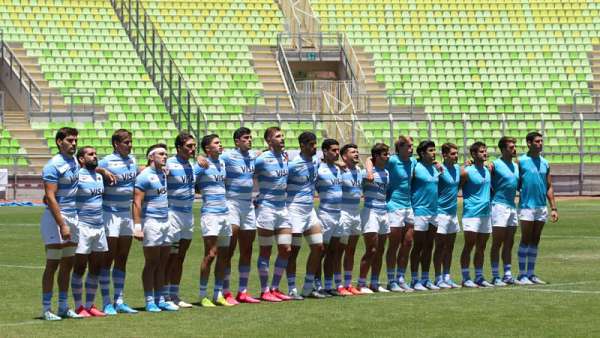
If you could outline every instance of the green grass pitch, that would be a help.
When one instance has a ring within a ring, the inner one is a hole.
[[[203,308],[183,309],[175,313],[120,315],[115,317],[45,322],[39,319],[41,308],[41,278],[44,255],[38,224],[43,208],[0,208],[0,216],[0,289],[4,298],[0,315],[0,337],[23,336],[103,337],[188,336],[400,336],[473,336],[599,336],[600,272],[600,208],[598,199],[570,200],[558,201],[562,219],[557,224],[548,224],[544,230],[537,267],[537,273],[551,284],[543,286],[517,287],[471,290],[455,290],[406,294],[386,294],[271,304],[243,305],[231,308]],[[183,299],[196,302],[199,266],[202,252],[202,242],[197,229],[185,264],[181,293]],[[136,307],[144,305],[141,285],[142,251],[140,243],[134,241],[128,267],[125,295],[129,304]],[[452,273],[456,280],[460,280],[457,257],[462,247],[462,234],[458,235]],[[255,296],[258,292],[258,276],[253,262],[250,289]],[[303,250],[299,261],[298,282],[302,282],[307,249]],[[232,287],[237,290],[237,257],[233,263]],[[486,255],[486,276],[490,277],[488,248]],[[362,253],[362,242],[357,251],[356,262]],[[55,288],[53,306],[55,310],[57,292]],[[513,267],[517,265],[515,248]],[[281,285],[286,288],[285,277]]]

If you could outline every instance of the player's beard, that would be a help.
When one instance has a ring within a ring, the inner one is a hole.
[[[85,164],[85,166],[88,171],[92,171],[96,169],[97,167],[97,162],[89,162]]]

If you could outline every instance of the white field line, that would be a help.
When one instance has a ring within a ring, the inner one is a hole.
[[[4,264],[0,264],[0,267],[13,268],[30,269],[43,269],[46,267],[42,266],[34,266],[18,265]]]
[[[517,289],[520,291],[542,292],[553,293],[560,293],[581,294],[593,294],[600,295],[600,291],[594,290],[571,290],[555,289],[551,289],[543,288],[545,289],[531,288],[524,288],[522,289]]]
[[[1,322],[0,327],[10,327],[23,326],[30,325],[41,324],[45,323],[45,321],[40,319],[40,320],[27,321],[10,323],[2,323]]]

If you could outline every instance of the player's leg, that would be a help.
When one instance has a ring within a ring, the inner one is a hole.
[[[204,248],[204,255],[200,265],[200,271],[199,294],[200,302],[201,306],[206,307],[211,307],[215,306],[208,297],[207,291],[209,278],[212,264],[217,256],[218,254],[218,249],[217,245],[218,237],[215,235],[208,236],[203,236]]]
[[[91,316],[87,311],[83,305],[82,299],[83,289],[83,278],[87,269],[89,253],[85,252],[80,253],[76,253],[73,259],[73,270],[71,278],[71,290],[74,302],[74,307],[76,313],[83,317],[89,317]],[[86,240],[84,236],[80,236],[80,242],[78,246],[78,250],[82,247],[82,242]]]
[[[547,284],[535,275],[535,266],[537,258],[538,252],[538,248],[541,236],[542,231],[546,221],[537,221],[537,220],[533,222],[533,227],[532,236],[528,251],[527,262],[527,275],[530,281],[536,284]]]
[[[273,230],[264,229],[259,227],[257,231],[259,246],[259,256],[257,262],[257,268],[259,276],[261,292],[261,300],[272,302],[279,302],[281,300],[271,294],[268,283],[269,277],[269,267],[275,231]]]
[[[359,236],[360,235],[352,234],[348,238],[348,243],[344,251],[343,261],[344,277],[344,285],[345,289],[355,295],[361,294],[352,284],[352,280],[354,265],[354,259]]]
[[[417,230],[415,228],[414,235],[414,241],[411,253],[410,254],[411,276],[411,288],[417,291],[423,291],[427,290],[422,284],[420,279],[418,277],[419,267],[425,246],[427,235],[427,231]]]
[[[292,207],[288,207],[289,219],[292,231],[292,236],[291,249],[286,270],[288,289],[288,295],[295,300],[302,300],[303,298],[297,290],[296,281],[297,266],[296,262],[302,245],[303,238],[303,233],[305,230],[310,228],[312,215],[307,215],[305,211]]]
[[[510,216],[510,208],[504,206],[499,204],[492,204],[492,241],[490,253],[490,259],[492,274],[492,279],[491,283],[496,286],[504,286],[506,285],[502,280],[499,273],[500,255],[501,252],[506,245],[506,240],[508,233],[508,225],[507,223]]]
[[[224,228],[229,225],[225,223],[223,225],[217,241],[217,254],[214,273],[215,281],[213,293],[213,302],[218,305],[225,306],[232,306],[237,305],[227,301],[223,295],[223,287],[227,265],[228,265],[231,241],[231,227],[227,232]],[[226,222],[226,219],[223,220]]]
[[[491,235],[486,231],[478,232],[475,247],[474,261],[475,271],[475,283],[481,287],[492,287],[494,285],[485,280],[483,273],[484,258],[486,246],[488,240]]]
[[[188,308],[192,305],[181,300],[179,296],[179,287],[181,280],[184,260],[191,244],[191,239],[186,239],[182,238],[178,241],[178,245],[172,245],[168,263],[167,264],[168,269],[167,272],[168,279],[167,286],[169,289],[169,298],[177,307]]]
[[[388,236],[388,234],[378,234],[376,251],[372,261],[371,277],[370,286],[371,290],[378,292],[390,292],[379,284],[379,276],[381,271],[383,260],[383,256],[385,252],[385,248]]]
[[[320,299],[326,297],[315,290],[314,285],[315,276],[320,268],[320,262],[324,248],[323,243],[323,236],[321,232],[321,228],[319,224],[314,224],[303,234],[309,246],[310,252],[306,264],[306,273],[303,287],[302,296],[307,297]]]
[[[240,230],[238,234],[239,250],[239,260],[238,264],[239,280],[239,284],[238,293],[236,299],[238,302],[245,303],[258,303],[261,301],[254,298],[247,292],[249,276],[251,268],[251,262],[253,246],[257,231],[254,229],[252,230]]]
[[[325,284],[325,292],[326,292],[333,296],[340,296],[337,290],[336,278],[341,283],[340,265],[341,255],[340,253],[343,251],[344,245],[340,241],[340,237],[331,236],[325,248],[324,270]]]
[[[113,300],[115,304],[115,308],[118,313],[137,313],[137,311],[128,306],[124,301],[124,288],[126,277],[127,263],[133,238],[132,235],[127,234],[117,238],[116,242],[117,244],[116,255],[114,256],[114,260],[112,272],[112,277],[114,292],[114,296]]]
[[[464,245],[462,250],[460,259],[462,279],[463,279],[462,286],[470,288],[475,288],[478,286],[471,279],[469,271],[471,257],[471,253],[475,246],[477,239],[477,232],[464,230]]]
[[[364,294],[368,294],[373,293],[366,285],[366,281],[367,275],[372,265],[372,262],[377,250],[378,246],[378,232],[367,232],[363,234],[365,248],[365,252],[361,259],[360,263],[360,267],[358,284],[358,288],[360,292]]]
[[[103,298],[104,312],[108,314],[123,313],[137,313],[137,311],[128,306],[124,301],[124,297],[123,293],[126,276],[126,268],[129,254],[133,238],[133,222],[128,214],[108,214],[105,221],[106,226],[107,240],[109,250],[106,263],[100,273],[100,287]],[[110,274],[112,274],[114,293],[113,301],[111,301],[109,293]]]
[[[107,249],[105,237],[104,240],[104,248],[97,246],[94,248],[89,256],[89,265],[88,272],[85,284],[86,294],[86,301],[85,308],[90,315],[97,317],[103,317],[107,315],[98,309],[96,307],[94,303],[98,285],[98,280],[99,274],[105,260],[105,252],[99,250]]]
[[[286,270],[291,250],[292,238],[292,230],[287,223],[287,216],[280,215],[286,218],[282,220],[275,231],[278,253],[275,261],[273,275],[271,282],[271,294],[282,300],[292,300],[292,298],[286,295],[279,290],[280,283],[284,273]]]
[[[514,279],[513,279],[511,270],[512,268],[512,252],[514,244],[514,239],[516,232],[517,228],[518,227],[514,226],[507,227],[504,243],[501,254],[503,263],[504,271],[504,276],[502,281],[507,284],[514,284]]]
[[[68,308],[68,294],[70,282],[70,279],[74,262],[74,255],[77,244],[69,242],[64,244],[62,250],[62,258],[61,256],[58,272],[58,276],[57,280],[59,292],[58,304],[59,308],[58,315],[64,318],[75,318],[76,313]]]
[[[45,320],[59,320],[62,319],[51,311],[51,306],[54,284],[54,278],[59,266],[60,260],[62,253],[61,244],[49,244],[45,246],[46,257],[45,266],[42,276],[42,305],[43,309],[42,312]]]
[[[335,258],[334,265],[334,278],[335,288],[338,294],[342,296],[352,296],[353,294],[346,289],[343,282],[342,275],[343,264],[342,263],[343,255],[349,239],[349,236],[343,231],[340,233],[335,235],[334,238],[338,238],[338,244],[336,248]],[[339,224],[338,227],[342,227]]]
[[[429,225],[425,238],[425,241],[421,258],[421,266],[422,276],[421,274],[422,285],[431,290],[438,290],[439,288],[432,283],[430,279],[429,272],[431,264],[432,254],[434,246],[435,236],[437,229],[431,222],[431,218],[428,225]]]
[[[400,241],[400,246],[398,254],[397,261],[396,277],[398,281],[399,285],[404,291],[409,292],[414,290],[406,283],[405,278],[406,267],[407,268],[412,247],[413,247],[414,233],[414,225],[411,223],[407,223],[402,229]]]
[[[443,255],[443,276],[445,284],[453,288],[460,288],[460,285],[456,283],[451,279],[450,272],[452,260],[453,253],[456,237],[456,232],[446,235],[445,240],[446,244],[445,245],[445,249]],[[456,228],[458,229],[458,224],[456,224]]]
[[[239,303],[235,298],[231,292],[230,288],[231,270],[231,262],[237,246],[239,237],[240,230],[240,226],[237,224],[231,224],[231,234],[230,243],[228,247],[228,250],[224,258],[225,260],[224,276],[223,281],[223,296],[227,302],[234,305],[238,305]]]
[[[444,286],[447,285],[444,281],[442,270],[444,254],[446,250],[448,234],[440,233],[438,229],[435,235],[435,247],[433,255],[433,261],[435,277],[435,285],[441,288],[448,288]]]
[[[386,261],[387,277],[388,283],[387,287],[390,291],[399,292],[403,291],[403,289],[399,287],[398,282],[396,278],[396,267],[398,259],[398,253],[402,237],[404,227],[397,226],[393,226],[390,228],[389,241],[388,248],[386,254]]]
[[[521,217],[521,239],[518,250],[518,256],[519,274],[515,283],[521,285],[529,285],[533,284],[529,279],[527,273],[527,262],[529,254],[529,248],[533,243],[535,223],[532,216],[531,220],[526,220]]]
[[[160,256],[161,246],[144,246],[143,251],[145,260],[142,275],[142,281],[146,306],[146,311],[151,312],[160,312],[161,310],[156,306],[154,294],[155,278],[160,262]],[[146,237],[147,231],[144,231],[144,237]]]

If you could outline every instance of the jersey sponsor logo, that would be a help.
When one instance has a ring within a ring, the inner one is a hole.
[[[224,175],[214,175],[213,177],[216,183],[217,182],[223,182],[225,181],[225,177],[227,176]]]
[[[342,183],[342,179],[338,178],[336,178],[328,180],[331,186],[332,185],[341,185]]]
[[[131,181],[135,179],[136,175],[136,173],[134,172],[129,172],[118,175],[118,179],[119,177],[121,181]]]
[[[89,189],[90,194],[91,196],[95,196],[102,195],[104,193],[104,189],[102,188],[95,188],[93,189]]]
[[[173,176],[172,179],[177,183],[187,184],[194,183],[194,176],[186,175],[184,176]]]
[[[278,177],[283,177],[288,175],[288,170],[286,169],[276,169],[278,170],[274,170],[275,176]]]
[[[255,170],[254,166],[240,166],[241,172],[244,173],[254,173],[255,171]]]
[[[166,187],[162,187],[158,189],[156,189],[157,193],[158,194],[160,195],[165,194],[167,193],[167,189]]]

